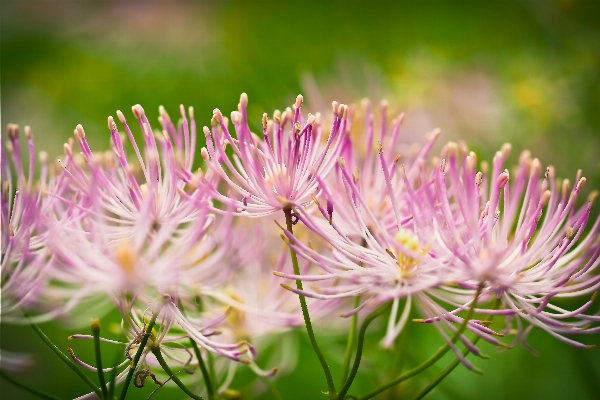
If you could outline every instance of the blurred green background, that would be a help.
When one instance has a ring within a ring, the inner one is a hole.
[[[235,109],[241,92],[248,92],[251,116],[259,127],[261,113],[290,105],[297,94],[304,93],[309,111],[318,111],[334,100],[349,103],[368,95],[374,101],[387,97],[394,112],[406,112],[403,134],[407,142],[421,142],[424,134],[436,127],[442,128],[441,141],[462,139],[488,160],[504,141],[513,143],[513,162],[526,147],[546,165],[555,165],[558,176],[573,178],[580,167],[588,178],[587,193],[600,184],[600,1],[564,0],[512,1],[344,1],[319,2],[221,1],[34,1],[2,0],[1,6],[1,114],[3,127],[9,122],[32,126],[38,148],[57,158],[76,125],[82,123],[93,149],[108,149],[109,139],[106,118],[120,108],[128,117],[131,105],[142,103],[151,121],[156,121],[160,104],[176,118],[179,103],[194,107],[199,126],[208,125],[215,106],[226,113]],[[600,352],[576,350],[535,330],[529,343],[541,354],[536,357],[519,347],[499,353],[483,346],[492,359],[475,361],[486,373],[480,377],[459,367],[427,398],[434,399],[597,399],[600,395]],[[0,348],[30,352],[37,364],[20,378],[58,395],[72,397],[86,393],[86,389],[34,335],[30,327],[1,326]],[[318,393],[326,386],[303,333],[298,335],[302,344],[297,372],[277,381],[284,399],[326,398]],[[441,342],[430,326],[411,326],[402,337],[404,365],[414,365],[437,349]],[[395,361],[394,354],[378,350],[379,332],[371,340],[364,367],[384,376]],[[64,350],[67,335],[86,330],[54,324],[43,326]],[[0,397],[8,399],[27,399],[31,397],[1,380]],[[240,373],[233,386],[246,391],[246,398],[258,397],[247,388],[252,376],[248,371]],[[423,386],[450,361],[446,359],[413,383]],[[351,392],[362,395],[373,385],[364,374]],[[179,391],[162,388],[153,399],[184,398]],[[342,351],[344,341],[321,337],[330,352]],[[78,355],[92,361],[91,343],[77,343]],[[131,389],[131,398],[145,399],[152,389],[149,384],[143,389]],[[583,338],[587,343],[600,345],[597,335]],[[104,327],[117,320],[113,314],[102,319]],[[112,360],[114,349],[107,345],[105,360]],[[338,377],[341,367],[332,361],[336,355],[328,356]],[[381,398],[399,398],[401,392]],[[259,399],[273,398],[267,391]]]

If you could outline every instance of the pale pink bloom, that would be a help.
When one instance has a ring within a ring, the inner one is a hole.
[[[140,150],[122,112],[116,111],[137,157],[136,162],[132,163],[127,159],[125,147],[126,141],[125,135],[119,133],[112,117],[107,118],[112,140],[112,153],[93,154],[86,140],[83,128],[80,124],[75,131],[75,137],[80,147],[85,164],[73,161],[73,148],[71,144],[65,144],[66,161],[63,165],[65,174],[70,178],[69,183],[77,195],[73,198],[65,199],[70,206],[81,209],[92,208],[102,212],[99,217],[105,219],[108,227],[112,224],[118,227],[116,232],[104,232],[111,237],[134,236],[140,224],[144,226],[167,227],[160,231],[166,236],[176,232],[182,226],[195,220],[200,208],[198,204],[206,199],[204,192],[194,189],[189,193],[185,193],[186,182],[199,180],[204,176],[200,170],[195,175],[191,171],[195,150],[196,130],[192,107],[189,111],[190,121],[188,121],[184,107],[180,105],[181,123],[175,128],[164,109],[160,108],[161,115],[159,119],[163,128],[162,133],[154,133],[141,106],[137,105],[131,108],[138,122],[143,135],[143,146]],[[135,177],[141,175],[140,184]]]
[[[386,302],[392,302],[392,311],[382,345],[390,347],[407,322],[412,303],[416,303],[425,317],[434,317],[446,311],[438,302],[447,303],[444,298],[448,295],[446,286],[457,278],[452,272],[450,262],[430,251],[430,238],[413,234],[412,220],[409,219],[393,232],[382,226],[370,210],[358,187],[340,159],[339,170],[344,185],[347,189],[347,201],[353,210],[352,220],[343,222],[355,224],[353,230],[360,233],[360,240],[346,236],[337,225],[337,216],[332,218],[330,227],[318,221],[318,217],[301,208],[295,209],[300,221],[327,241],[333,249],[331,257],[316,251],[285,231],[290,244],[298,254],[321,268],[319,274],[299,275],[286,273],[276,274],[289,279],[300,279],[313,285],[313,289],[300,290],[287,286],[288,290],[309,297],[325,300],[361,296],[361,303],[357,308],[342,315],[348,317],[366,307],[370,308]],[[443,337],[467,366],[472,367],[449,340],[457,328],[445,320],[438,328]],[[473,321],[467,328],[495,345],[500,343],[493,337],[495,332]],[[324,218],[328,218],[328,212],[319,204],[320,212]],[[321,181],[321,186],[326,196],[330,194],[327,186]],[[336,282],[335,285],[321,286],[325,282]],[[466,336],[460,339],[467,344]],[[474,352],[478,353],[477,349],[471,346]]]
[[[54,199],[47,195],[48,191],[60,192],[65,188],[58,177],[50,176],[47,153],[43,152],[39,154],[41,165],[39,180],[35,180],[36,168],[33,135],[29,127],[25,126],[28,159],[23,160],[20,147],[18,126],[9,123],[6,147],[9,157],[2,146],[1,161],[2,188],[1,201],[1,238],[2,310],[2,318],[22,320],[21,312],[8,316],[21,308],[44,313],[38,316],[38,320],[51,318],[53,314],[52,309],[47,309],[45,302],[41,299],[43,290],[47,283],[49,271],[51,270],[53,258],[46,245],[48,239],[47,224],[52,217],[48,212],[54,205]],[[17,182],[13,182],[13,172]],[[11,169],[9,158],[12,163]]]
[[[513,312],[509,320],[516,319],[518,333],[524,341],[530,329],[535,326],[568,343],[580,347],[586,346],[567,337],[563,334],[596,333],[599,328],[586,328],[591,323],[600,321],[600,317],[585,314],[591,303],[569,312],[550,303],[553,298],[581,296],[596,291],[600,286],[600,278],[594,272],[600,263],[599,219],[585,236],[584,231],[589,219],[593,195],[584,207],[578,208],[576,204],[577,197],[585,181],[578,172],[573,189],[567,179],[558,184],[554,177],[554,168],[548,167],[542,176],[540,162],[526,151],[521,154],[518,167],[514,173],[514,185],[509,185],[509,171],[503,168],[511,147],[507,144],[495,155],[491,172],[485,165],[483,173],[476,173],[476,155],[450,142],[443,151],[444,161],[433,172],[433,178],[419,190],[411,183],[407,184],[408,200],[412,205],[415,232],[432,238],[432,250],[438,257],[451,260],[453,270],[463,276],[457,280],[465,299],[470,297],[478,285],[483,285],[485,297],[490,295],[501,299],[502,308]],[[466,306],[456,301],[457,311]],[[530,327],[522,331],[523,322],[529,323]]]
[[[352,132],[359,131],[353,141],[348,137],[343,152],[343,157],[347,170],[351,172],[352,179],[372,215],[384,229],[396,232],[398,227],[398,219],[408,218],[410,212],[407,202],[403,200],[403,176],[396,171],[400,164],[405,165],[405,172],[410,180],[419,180],[421,172],[426,166],[427,158],[440,132],[438,128],[428,136],[422,148],[415,144],[410,146],[404,143],[400,130],[405,114],[401,114],[390,122],[388,118],[388,108],[386,100],[380,103],[379,120],[377,124],[369,99],[362,101],[363,109],[361,114],[357,113],[352,105],[347,129]],[[347,189],[338,168],[335,174],[330,174],[327,180],[330,193],[326,200],[330,217],[334,211],[338,216],[337,221],[339,227],[345,234],[352,235],[359,232],[351,232],[356,226],[352,223],[354,212],[350,202],[345,201]],[[355,119],[361,119],[364,127],[356,127]],[[360,208],[364,218],[369,218],[364,209]]]
[[[116,305],[122,315],[126,326],[141,326],[135,319],[135,308],[150,308],[157,297],[167,296],[171,299],[162,310],[166,319],[161,325],[168,333],[173,327],[184,328],[179,337],[190,337],[206,350],[240,362],[239,352],[246,345],[221,343],[201,334],[206,327],[203,316],[192,319],[184,316],[177,308],[177,301],[202,296],[204,288],[221,285],[229,279],[231,271],[223,268],[219,261],[227,250],[227,243],[221,240],[231,228],[231,216],[226,216],[214,225],[215,216],[209,212],[207,195],[199,189],[186,186],[186,181],[195,180],[190,171],[195,141],[195,129],[192,117],[191,139],[185,112],[181,107],[183,121],[176,130],[162,108],[163,135],[153,135],[148,121],[140,106],[134,106],[133,111],[144,133],[144,146],[140,151],[123,116],[118,113],[141,164],[145,183],[139,185],[123,149],[124,139],[118,134],[114,121],[109,117],[109,126],[113,139],[113,153],[98,158],[91,152],[82,127],[78,125],[75,135],[88,168],[73,162],[71,145],[65,146],[67,159],[64,165],[64,172],[74,193],[71,197],[59,197],[66,208],[63,218],[49,226],[53,240],[48,243],[57,261],[52,274],[53,285],[47,290],[47,296],[62,307],[62,313],[70,315],[83,315],[73,309],[86,307],[86,314],[98,315]]]
[[[310,114],[306,118],[301,114],[302,96],[298,96],[293,111],[289,108],[283,112],[275,111],[272,121],[268,119],[267,114],[263,115],[263,135],[262,139],[251,132],[247,119],[247,97],[244,92],[241,97],[237,112],[231,113],[231,121],[234,126],[237,138],[233,138],[228,127],[228,121],[217,108],[214,112],[212,130],[204,126],[207,146],[201,150],[203,157],[212,171],[227,183],[232,193],[228,196],[221,194],[214,189],[212,193],[216,199],[224,204],[232,204],[243,214],[251,216],[264,216],[283,209],[289,203],[305,206],[312,204],[311,195],[318,193],[317,176],[325,177],[331,171],[340,152],[344,141],[347,107],[334,102],[334,119],[331,130],[324,144],[324,131],[319,122],[317,117]],[[232,159],[225,153],[228,145],[233,149]]]

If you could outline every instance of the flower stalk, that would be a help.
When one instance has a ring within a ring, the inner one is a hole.
[[[426,361],[413,369],[401,375],[395,379],[373,390],[360,398],[360,400],[367,400],[388,389],[422,372],[440,360],[451,348],[449,343],[448,343]],[[450,343],[454,344],[464,332],[469,322],[472,318],[474,314],[477,302],[483,288],[481,283],[477,288],[477,289],[463,322],[450,340]],[[482,373],[474,367],[473,372]]]
[[[163,369],[168,375],[177,385],[179,388],[191,398],[195,400],[204,400],[203,397],[197,395],[192,392],[177,376],[170,368],[166,362],[158,346],[154,346],[151,350],[154,355]]]
[[[90,386],[99,398],[103,398],[102,393],[94,382],[86,375],[61,351],[45,334],[37,324],[33,321],[28,313],[25,313],[25,315],[33,329],[47,346],[70,368],[89,386]]]
[[[457,357],[441,374],[424,389],[415,397],[415,400],[420,400],[425,396],[432,390],[461,363]],[[501,302],[501,298],[496,298],[493,305],[492,309],[495,310],[497,309]],[[477,344],[481,337],[476,334],[471,341],[473,345]],[[470,349],[468,347],[463,350],[463,357],[466,357],[470,353]],[[493,315],[489,315],[484,321],[491,322],[493,318]]]
[[[341,385],[343,386],[346,381],[350,367],[350,363],[352,354],[352,349],[354,344],[354,340],[356,333],[357,326],[358,312],[351,316],[351,323],[350,330],[348,335],[347,344],[344,360]],[[358,307],[360,303],[360,296],[356,296],[354,300],[354,308]]]
[[[305,297],[299,293],[299,297],[304,321],[306,327],[310,342],[316,354],[323,369],[326,379],[328,387],[328,391],[327,395],[334,400],[337,396],[335,385],[333,381],[332,375],[326,360],[319,348],[314,333],[307,306]],[[289,205],[283,208],[283,209],[286,220],[286,226],[291,235],[293,235],[293,222],[292,207]],[[290,254],[292,261],[294,273],[296,275],[300,275],[300,271],[296,253],[290,245]],[[298,290],[303,291],[302,280],[296,280],[296,286]]]
[[[360,365],[364,343],[366,331],[369,325],[377,318],[384,314],[389,308],[391,304],[387,303],[366,317],[361,326],[358,336],[357,348],[353,366],[349,376],[339,393],[337,399],[342,400],[345,398],[347,393],[350,388],[357,373]]]
[[[90,320],[90,327],[92,332],[93,338],[97,369],[99,381],[103,396],[104,399],[108,399],[108,392],[106,383],[103,371],[102,364],[99,333],[100,333],[100,324],[99,319],[95,318]]]
[[[159,303],[156,308],[150,321],[144,332],[137,351],[135,355],[127,375],[123,389],[120,396],[120,400],[125,400],[127,392],[132,379],[136,369],[139,361],[141,358],[153,329],[156,323],[156,320],[160,312],[164,306],[167,299],[163,298]]]

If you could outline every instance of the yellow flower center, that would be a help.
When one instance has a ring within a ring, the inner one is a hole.
[[[133,251],[130,241],[124,240],[117,243],[115,250],[115,259],[117,263],[127,275],[133,275],[138,258],[137,254]]]
[[[424,254],[428,251],[426,247],[421,247],[417,238],[411,231],[401,228],[394,238],[396,242],[400,244],[404,247],[414,252],[418,252]],[[397,262],[402,274],[402,278],[409,278],[411,275],[411,269],[420,263],[412,257],[400,252],[400,253],[396,255]]]

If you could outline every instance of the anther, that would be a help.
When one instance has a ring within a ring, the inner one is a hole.
[[[499,188],[503,188],[509,180],[509,174],[507,170],[506,170],[500,174],[497,179],[497,183],[499,187]]]
[[[126,120],[123,114],[120,110],[117,110],[116,113],[119,119],[124,126],[126,124]]]
[[[8,124],[7,129],[7,134],[10,140],[14,140],[18,139],[19,135],[19,126],[15,124]]]
[[[532,164],[531,175],[535,176],[539,176],[539,175],[541,168],[541,164],[539,160],[540,159],[535,158],[534,160],[533,158]]]
[[[204,161],[208,162],[210,159],[209,153],[205,147],[204,146],[201,150],[201,155]]]
[[[144,110],[141,105],[137,104],[132,107],[132,112],[136,118],[136,119],[140,119],[144,114]]]
[[[487,161],[482,161],[480,165],[481,171],[484,175],[487,175],[489,171],[489,165]]]
[[[296,98],[295,104],[296,108],[301,108],[303,101],[303,97],[300,93]]]
[[[447,145],[447,157],[449,158],[456,157],[458,153],[458,147],[457,143],[453,142],[449,142]]]
[[[578,192],[579,192],[586,182],[586,178],[584,177],[582,177],[578,182],[575,189],[577,193]]]
[[[550,190],[546,190],[542,195],[541,200],[540,200],[542,205],[546,205],[548,202],[551,196],[551,194]]]
[[[562,185],[562,193],[565,194],[570,190],[570,180],[568,179],[564,179]]]
[[[248,103],[248,97],[246,93],[242,93],[240,97],[240,105],[244,108],[246,108]]]
[[[338,102],[334,101],[332,102],[332,106],[333,114],[336,116],[338,116],[339,105]]]
[[[213,115],[216,121],[220,122],[219,123],[223,121],[223,117],[221,111],[217,108],[216,107],[213,111]]]
[[[571,226],[567,229],[566,236],[566,237],[570,239],[572,237],[573,233],[573,227]]]
[[[79,133],[75,135],[79,142],[81,139],[85,138],[85,133],[83,128],[81,124],[78,124],[76,127],[76,132]],[[80,137],[77,136],[79,135]]]
[[[503,158],[506,159],[510,154],[512,147],[513,146],[509,143],[506,143],[502,145],[501,150]]]

